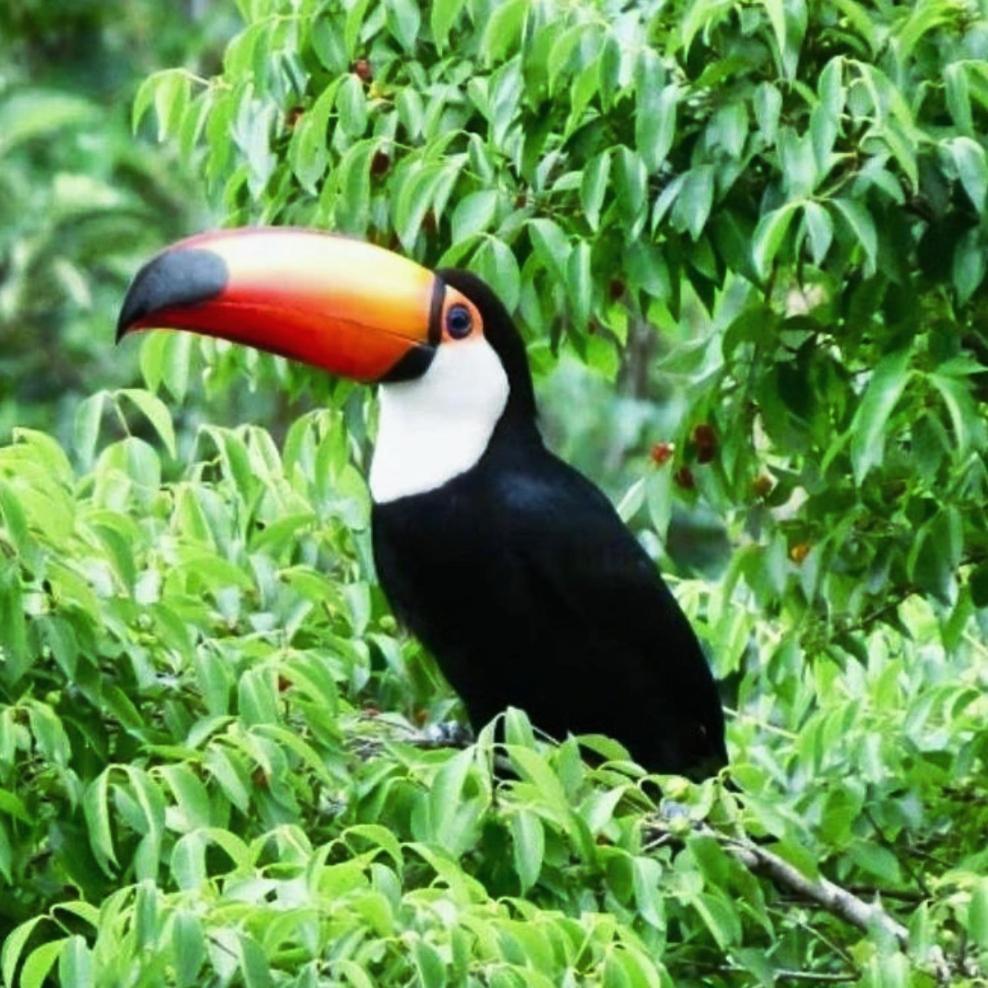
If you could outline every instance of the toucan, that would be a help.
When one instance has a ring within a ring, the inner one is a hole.
[[[524,709],[538,728],[559,739],[570,734],[605,734],[617,740],[649,771],[704,777],[726,765],[723,713],[715,683],[693,629],[650,558],[600,490],[543,445],[524,342],[504,305],[482,279],[464,270],[426,268],[380,246],[323,232],[293,228],[259,227],[219,230],[184,239],[151,259],[136,275],[123,302],[116,337],[152,327],[186,329],[270,351],[351,379],[380,385],[378,428],[369,475],[373,553],[379,581],[396,616],[431,650],[476,729],[510,706]]]

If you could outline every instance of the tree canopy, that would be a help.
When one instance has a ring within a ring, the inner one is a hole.
[[[130,73],[174,61],[135,88],[132,138],[59,79],[41,91],[7,50],[0,126],[0,324],[20,334],[0,358],[11,382],[74,362],[72,425],[52,410],[57,394],[19,390],[0,423],[15,426],[0,453],[0,934],[5,985],[75,984],[736,986],[844,983],[873,987],[980,984],[988,974],[988,529],[986,525],[988,5],[982,0],[750,0],[438,0],[241,0],[235,34],[223,18],[155,36],[82,18],[102,40],[163,52]],[[272,358],[176,333],[150,335],[139,353],[143,388],[104,357],[125,274],[192,220],[192,197],[205,196],[222,222],[311,225],[369,239],[434,266],[468,266],[492,284],[524,331],[551,442],[608,487],[700,632],[729,713],[730,784],[645,776],[610,739],[549,739],[513,709],[462,750],[431,742],[422,727],[457,715],[457,702],[422,647],[397,627],[373,578],[365,471],[376,412],[368,394]],[[50,32],[42,4],[7,17],[14,33]],[[119,113],[131,90],[109,84]],[[48,332],[43,360],[31,336]]]

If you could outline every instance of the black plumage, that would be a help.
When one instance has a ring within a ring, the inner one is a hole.
[[[380,381],[399,425],[379,447],[387,483],[376,485],[382,500],[373,506],[373,547],[381,582],[396,612],[430,649],[464,702],[474,726],[481,726],[510,705],[525,708],[538,726],[559,738],[568,733],[607,733],[624,743],[639,762],[653,770],[703,776],[726,763],[723,717],[715,685],[691,627],[655,567],[597,488],[545,449],[537,429],[535,401],[525,348],[505,309],[486,285],[470,274],[452,270],[432,272],[378,247],[303,229],[245,228],[204,233],[166,249],[140,271],[123,302],[117,337],[153,326],[184,328],[265,349],[359,381]],[[505,371],[506,385],[487,347],[488,343]],[[462,409],[464,421],[446,419]]]
[[[484,334],[506,368],[511,394],[486,451],[476,465],[434,490],[373,506],[374,555],[381,583],[396,613],[435,655],[443,671],[464,702],[473,725],[482,725],[509,705],[525,708],[536,725],[559,738],[572,733],[605,733],[621,741],[641,764],[653,770],[703,776],[726,764],[723,715],[714,681],[692,629],[652,562],[595,485],[545,449],[536,427],[535,402],[524,346],[506,311],[490,290],[472,274],[441,270],[438,275],[475,302],[484,318]]]

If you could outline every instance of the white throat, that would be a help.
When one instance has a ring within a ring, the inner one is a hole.
[[[497,354],[482,336],[468,341],[441,343],[426,373],[414,380],[382,385],[379,390],[379,428],[370,471],[370,491],[376,504],[433,490],[474,466],[483,454],[507,402],[509,393],[507,376]]]

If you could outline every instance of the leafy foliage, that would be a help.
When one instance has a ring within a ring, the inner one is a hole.
[[[217,392],[244,378],[261,393],[311,390],[313,378],[281,362],[168,333],[150,337],[141,356],[147,390],[101,391],[79,405],[69,454],[44,433],[20,429],[0,458],[0,920],[8,932],[0,963],[6,984],[40,985],[51,970],[62,984],[770,985],[798,977],[874,986],[976,984],[988,974],[988,827],[984,369],[988,11],[972,1],[861,5],[854,0],[642,3],[451,0],[330,3],[242,0],[245,28],[229,43],[219,75],[201,83],[181,69],[150,76],[133,105],[198,163],[230,220],[312,224],[366,237],[435,264],[466,264],[488,279],[517,314],[540,372],[567,356],[620,383],[625,403],[588,421],[587,398],[558,376],[549,381],[549,421],[602,476],[625,487],[620,507],[658,557],[684,536],[673,515],[701,511],[722,525],[729,548],[718,576],[674,581],[730,695],[731,787],[645,777],[609,739],[585,739],[605,760],[589,767],[573,738],[548,746],[516,710],[462,751],[426,745],[420,727],[449,717],[456,703],[417,644],[397,630],[372,577],[363,473],[374,407],[351,385],[318,382],[320,408],[269,434],[260,426],[174,425],[161,396],[185,402],[199,361]],[[906,936],[859,929],[750,864],[749,838],[817,884],[824,876],[907,925]],[[596,462],[600,427],[618,469]]]
[[[193,223],[188,188],[174,155],[134,141],[129,135],[128,101],[137,85],[135,78],[180,55],[187,29],[179,29],[180,12],[161,12],[157,4],[79,2],[53,13],[52,5],[26,0],[0,10],[0,334],[5,342],[0,360],[0,433],[7,439],[13,424],[52,428],[65,435],[78,397],[110,382],[123,383],[134,378],[134,360],[105,348],[105,331],[137,256],[153,251],[163,239],[177,237]],[[153,52],[139,42],[153,26],[158,44]],[[205,21],[194,38],[200,47],[209,39]]]

